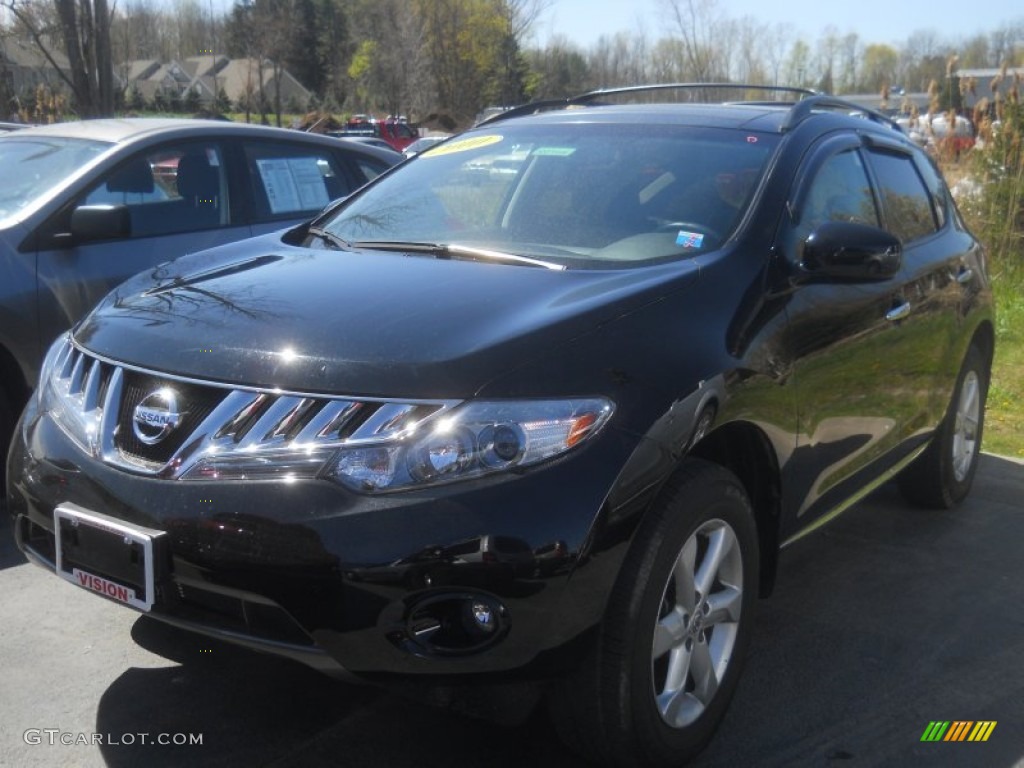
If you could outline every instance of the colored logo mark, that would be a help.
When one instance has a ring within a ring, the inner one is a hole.
[[[959,742],[967,741],[976,742],[988,741],[998,721],[931,721],[926,728],[920,739],[923,742],[952,741]]]

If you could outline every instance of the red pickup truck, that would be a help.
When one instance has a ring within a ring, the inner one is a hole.
[[[347,121],[342,130],[330,132],[330,135],[342,137],[365,136],[372,136],[380,138],[400,152],[419,137],[419,132],[416,126],[412,125],[403,117],[395,117],[391,116],[381,119],[366,115],[355,115]]]

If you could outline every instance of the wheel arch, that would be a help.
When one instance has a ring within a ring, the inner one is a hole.
[[[744,422],[733,422],[716,429],[695,445],[687,455],[719,465],[736,475],[745,489],[753,510],[758,534],[761,567],[759,590],[761,596],[765,597],[772,593],[778,562],[781,497],[780,474],[775,452],[767,436],[755,425]]]
[[[976,345],[983,355],[990,368],[994,358],[995,340],[995,332],[992,323],[985,319],[975,330],[971,340],[971,344]]]
[[[26,381],[21,367],[12,353],[4,344],[0,344],[0,396],[8,400],[13,410],[18,410],[27,400],[30,393],[30,389]]]

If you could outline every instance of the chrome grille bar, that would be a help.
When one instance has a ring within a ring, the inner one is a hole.
[[[109,464],[141,474],[169,479],[202,480],[228,476],[242,478],[314,478],[339,447],[354,442],[386,441],[455,406],[457,401],[415,401],[397,402],[306,393],[239,388],[131,368],[88,354],[67,341],[54,357],[49,382],[41,382],[54,401],[49,409],[58,424],[89,454]],[[165,463],[132,453],[119,430],[133,430],[135,414],[121,414],[122,409],[132,407],[125,381],[126,372],[137,378],[141,375],[155,387],[178,388],[181,414],[190,412],[189,393],[211,404],[208,416],[193,416],[191,431]]]

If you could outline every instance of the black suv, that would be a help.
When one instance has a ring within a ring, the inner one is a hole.
[[[662,85],[517,108],[407,162],[288,234],[252,239],[162,265],[123,284],[49,351],[38,390],[21,419],[9,459],[9,498],[18,544],[27,557],[71,582],[172,623],[332,670],[377,680],[410,679],[451,687],[512,679],[549,696],[557,724],[571,743],[611,765],[674,765],[707,743],[736,686],[751,631],[754,599],[771,589],[778,552],[893,476],[912,503],[949,508],[967,495],[977,465],[993,344],[993,309],[983,250],[965,226],[934,163],[883,116],[813,92],[674,86],[687,102]]]

